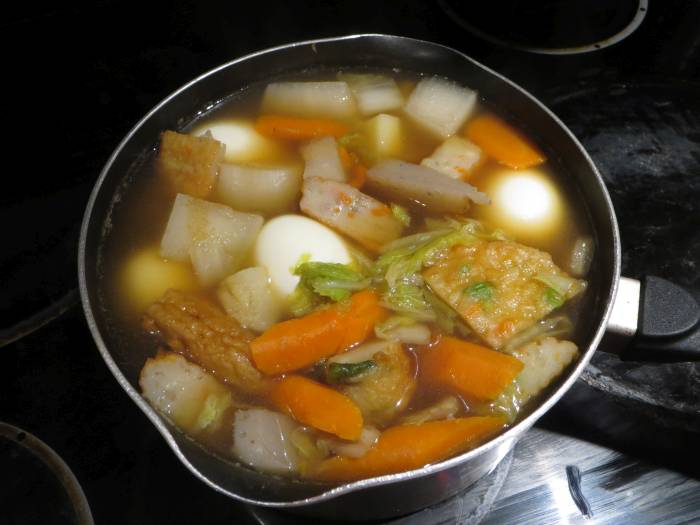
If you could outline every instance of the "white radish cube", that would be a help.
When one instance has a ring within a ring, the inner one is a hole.
[[[401,119],[395,116],[384,114],[380,114],[368,120],[364,125],[363,129],[367,142],[368,149],[371,153],[372,157],[376,160],[400,156],[402,149],[402,130]]]
[[[273,473],[288,473],[297,471],[299,459],[297,451],[291,441],[291,434],[299,425],[286,415],[261,408],[254,408],[246,410],[238,410],[235,415],[233,435],[233,452],[241,462],[257,470]]]
[[[200,367],[188,361],[182,356],[172,353],[160,353],[154,358],[148,358],[140,374],[139,382],[143,395],[154,408],[171,419],[179,427],[188,432],[195,432],[207,428],[214,430],[219,426],[224,412],[232,403],[230,391],[210,374]]]
[[[403,97],[394,79],[383,75],[367,74],[340,74],[339,79],[345,81],[349,84],[357,102],[359,112],[364,116],[368,116],[383,112],[391,111],[399,109],[403,106]]]
[[[356,113],[356,105],[351,91],[347,83],[335,81],[322,81],[318,82],[281,82],[268,84],[263,95],[262,107],[263,113],[292,115],[309,118],[323,118],[348,119],[353,117]]]
[[[404,108],[406,114],[429,131],[442,138],[446,138],[457,132],[474,110],[477,102],[477,93],[469,88],[463,87],[451,81],[439,77],[423,78],[411,94]]]
[[[237,320],[243,326],[261,333],[280,319],[282,309],[279,301],[271,289],[269,276],[267,270],[263,267],[250,267],[236,273],[223,280],[217,291],[217,295],[226,312]]]
[[[312,140],[301,147],[301,153],[305,162],[305,166],[303,176],[304,179],[315,177],[339,181],[344,182],[347,178],[340,159],[337,142],[333,137],[323,137],[321,138]]]
[[[195,273],[202,284],[209,285],[225,277],[238,269],[252,246],[263,223],[263,218],[259,215],[237,212],[226,206],[191,197],[178,193],[161,244],[161,253],[163,257],[187,261],[188,255],[193,265]]]
[[[191,235],[189,225],[191,218],[191,213],[190,204],[197,199],[184,194],[177,194],[165,231],[161,241],[160,254],[163,257],[183,262],[189,262],[189,252],[191,244]]]
[[[429,157],[425,158],[421,161],[421,165],[435,170],[457,179],[468,177],[471,171],[481,160],[481,150],[478,146],[463,138],[456,136],[449,138],[438,147]]]
[[[252,212],[258,212],[268,215],[278,214],[289,210],[298,199],[301,189],[301,170],[299,166],[260,167],[229,164],[220,164],[219,177],[213,195],[214,199],[239,211]]]

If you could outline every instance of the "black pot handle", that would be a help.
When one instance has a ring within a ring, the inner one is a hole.
[[[691,293],[676,284],[655,276],[648,276],[639,281],[622,277],[608,327],[611,332],[632,337],[621,352],[621,357],[627,360],[665,362],[700,361],[700,306]]]

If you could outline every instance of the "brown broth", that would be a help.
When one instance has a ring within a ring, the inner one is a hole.
[[[113,227],[105,238],[101,253],[103,276],[101,294],[105,308],[110,314],[112,330],[119,335],[139,369],[148,357],[154,356],[160,345],[154,338],[144,336],[141,326],[142,310],[136,309],[125,288],[123,273],[128,260],[143,249],[157,249],[169,215],[173,199],[162,180],[155,175],[152,159],[133,175],[133,181],[120,202],[115,208],[112,218]],[[590,223],[574,192],[561,182],[566,175],[559,167],[548,162],[536,169],[555,189],[562,203],[562,209],[556,225],[545,234],[536,236],[505,230],[514,240],[549,252],[558,266],[563,267],[574,240],[581,235],[591,235]],[[252,119],[257,115],[263,87],[258,85],[235,95],[203,117],[190,125],[187,129],[221,119]],[[403,119],[405,140],[402,160],[417,162],[431,154],[440,142],[403,117],[398,111],[393,113]],[[406,412],[413,411],[429,405],[448,392],[428,385],[420,380]],[[490,178],[504,169],[491,160],[480,165],[469,177],[469,181],[479,189],[488,190]],[[223,456],[230,456],[232,436],[230,429],[202,439],[204,444]],[[430,210],[412,207],[413,224],[403,235],[420,230],[424,217],[430,217]],[[273,162],[294,160],[300,163],[301,159],[293,147],[283,146],[280,155],[266,160]],[[419,77],[413,74],[401,73],[396,76],[404,94],[409,93]],[[575,321],[585,298],[572,300],[561,310]],[[464,413],[479,413],[485,408],[468,400],[464,400]],[[306,79],[333,79],[335,74],[323,73],[307,73],[301,76]],[[201,288],[196,292],[216,302],[213,288]],[[470,215],[488,222],[488,216],[475,205]],[[419,346],[406,349],[418,355],[425,350]],[[481,101],[478,112],[490,112],[489,108]],[[431,326],[434,333],[440,332],[438,326]],[[467,338],[478,342],[476,336]]]

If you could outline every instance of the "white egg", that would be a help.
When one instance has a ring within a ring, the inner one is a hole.
[[[198,136],[210,132],[213,137],[226,145],[225,161],[231,163],[263,160],[269,157],[277,157],[283,153],[283,148],[273,140],[258,133],[252,123],[244,120],[220,120],[200,125],[193,129],[191,133]]]
[[[172,288],[184,291],[194,291],[197,287],[197,281],[189,264],[162,258],[157,246],[142,249],[131,255],[124,265],[121,274],[120,291],[131,306],[140,311],[144,310],[152,303],[161,297],[167,289]]]
[[[560,226],[564,215],[562,196],[558,188],[544,172],[537,170],[506,170],[490,175],[482,189],[492,198],[492,205],[484,207],[482,215],[494,226],[513,232],[526,238],[547,235]]]
[[[272,287],[276,292],[285,297],[293,292],[299,281],[299,277],[291,273],[302,257],[308,257],[311,261],[340,263],[345,264],[352,262],[352,257],[344,240],[332,230],[317,221],[298,215],[284,215],[273,219],[264,225],[258,236],[254,251],[256,265],[265,267],[269,274]]]

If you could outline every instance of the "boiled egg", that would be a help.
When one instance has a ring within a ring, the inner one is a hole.
[[[496,227],[512,232],[522,238],[534,239],[551,233],[559,226],[564,217],[563,198],[559,190],[545,171],[534,169],[528,170],[504,170],[490,174],[479,187],[488,194],[492,201],[490,206],[480,207],[480,216]]]
[[[154,246],[137,251],[126,262],[121,273],[121,289],[127,302],[136,310],[141,311],[158,299],[170,288],[186,291],[197,289],[198,284],[190,265],[181,262],[165,259],[160,256],[158,247]]]
[[[226,145],[225,161],[230,163],[249,162],[279,157],[284,155],[285,149],[281,145],[257,132],[252,122],[241,120],[218,120],[198,126],[192,130],[192,134],[199,136],[209,132],[217,140]]]
[[[284,297],[288,296],[295,290],[300,278],[292,273],[300,260],[307,259],[312,261],[348,264],[352,262],[352,257],[347,245],[339,235],[324,225],[312,219],[299,215],[284,215],[273,219],[264,225],[258,236],[254,250],[255,264],[266,268],[270,277],[270,282],[274,291]]]

